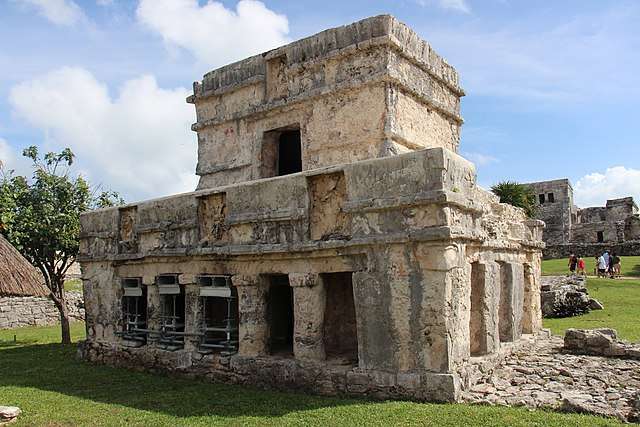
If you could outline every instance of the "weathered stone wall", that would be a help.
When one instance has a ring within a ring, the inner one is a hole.
[[[559,180],[533,183],[526,184],[532,188],[536,196],[537,206],[538,211],[536,217],[545,222],[544,240],[547,245],[554,245],[567,243],[571,241],[572,237],[571,233],[573,224],[576,222],[575,207],[573,201],[573,190],[568,179],[563,179]],[[553,194],[554,201],[549,200],[549,194]],[[541,203],[541,197],[544,197],[544,203]]]
[[[437,148],[176,196],[83,215],[81,248],[90,345],[103,352],[105,346],[126,345],[116,333],[122,330],[122,277],[140,277],[147,291],[149,329],[157,328],[158,299],[157,274],[176,273],[188,296],[198,292],[195,279],[198,274],[229,274],[240,298],[240,339],[238,359],[232,356],[229,370],[222,374],[212,367],[211,375],[230,382],[244,375],[234,367],[245,366],[247,357],[268,357],[269,328],[265,309],[269,274],[286,274],[294,290],[295,329],[293,356],[295,360],[313,360],[332,365],[325,349],[335,343],[324,341],[325,321],[332,317],[320,308],[330,302],[323,273],[347,273],[352,279],[357,342],[357,362],[343,365],[359,374],[361,390],[371,390],[371,381],[380,381],[374,389],[386,396],[398,396],[387,389],[398,381],[409,381],[416,399],[455,400],[460,388],[459,373],[472,354],[471,330],[479,327],[473,323],[471,289],[473,262],[484,265],[484,295],[479,306],[485,353],[495,353],[503,343],[517,342],[522,335],[540,331],[539,278],[542,223],[526,220],[520,209],[498,203],[497,198],[476,186],[474,166],[447,149]],[[177,357],[186,373],[196,369],[197,340],[186,339],[184,351],[165,352],[150,342],[144,349],[165,356],[167,366]],[[121,216],[133,213],[135,241],[125,246],[115,243],[123,234]],[[295,384],[318,391],[327,385],[304,377]],[[197,321],[187,319],[186,334],[194,334]],[[197,313],[197,297],[189,307],[189,313]],[[225,240],[210,231],[224,229]],[[274,370],[281,365],[264,362]],[[436,396],[444,388],[450,394]],[[273,371],[263,373],[273,379]]]
[[[460,138],[460,98],[465,93],[459,88],[457,73],[410,29],[390,16],[378,16],[348,26],[336,28],[208,73],[201,83],[194,83],[194,94],[188,100],[196,105],[197,121],[193,126],[199,141],[197,174],[201,176],[198,190],[267,177],[263,165],[270,160],[264,149],[267,134],[273,130],[299,128],[302,146],[302,171],[344,163],[386,156],[423,148],[442,147],[457,152]]]
[[[44,297],[0,297],[0,329],[8,329],[29,326],[41,326],[59,323],[60,318],[58,310],[51,299]],[[84,306],[82,293],[78,292],[67,292],[66,295],[70,318],[76,320],[84,320]]]
[[[615,246],[617,251],[626,255],[638,255],[637,246],[634,241],[640,240],[640,219],[637,206],[632,197],[612,200],[608,200],[605,207],[594,207],[579,209],[573,204],[573,190],[568,179],[557,180],[526,184],[532,188],[536,195],[538,211],[536,217],[545,222],[544,240],[547,246],[543,255],[548,259],[567,256],[574,250],[585,256],[593,256]],[[551,193],[553,197],[553,201],[548,200]]]

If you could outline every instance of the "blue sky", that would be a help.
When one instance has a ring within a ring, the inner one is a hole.
[[[573,181],[579,206],[602,204],[607,198],[631,195],[640,200],[640,85],[637,80],[640,67],[640,2],[592,0],[545,2],[501,0],[292,1],[282,1],[110,0],[5,0],[0,5],[0,158],[6,166],[24,172],[28,165],[19,157],[23,147],[34,144],[51,151],[70,146],[78,156],[76,170],[95,182],[123,193],[128,201],[192,190],[195,184],[196,135],[188,129],[195,117],[192,107],[184,102],[193,81],[211,69],[325,29],[381,13],[391,13],[412,27],[458,70],[467,95],[462,102],[464,124],[460,153],[477,163],[480,183],[486,187],[500,180],[532,181],[566,177]]]

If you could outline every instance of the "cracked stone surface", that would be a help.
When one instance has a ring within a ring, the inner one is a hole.
[[[523,349],[507,357],[503,363],[494,370],[493,375],[488,375],[481,379],[476,386],[463,394],[463,400],[469,403],[517,406],[525,406],[531,408],[549,408],[562,411],[587,413],[619,418],[625,421],[637,421],[639,416],[637,404],[640,393],[640,361],[636,360],[569,354],[563,352],[563,337],[553,337],[549,339],[540,340],[528,349]]]

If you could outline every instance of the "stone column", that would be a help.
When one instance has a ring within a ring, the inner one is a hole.
[[[524,265],[524,303],[522,325],[523,334],[534,334],[541,330],[542,326],[542,318],[540,294],[540,271],[539,262],[536,267],[532,264],[528,263]]]
[[[513,342],[519,339],[522,333],[522,326],[524,295],[524,270],[522,264],[510,263],[500,263],[501,277],[501,281],[499,319],[499,333],[501,342]]]
[[[195,276],[183,274],[179,276],[180,284],[184,286],[185,292],[185,333],[194,335],[186,335],[184,339],[184,350],[193,351],[197,350],[199,343],[199,337],[196,335],[199,331],[198,323],[199,319],[200,305],[199,288],[195,282]]]
[[[358,344],[358,357],[359,367],[364,369],[396,371],[393,349],[394,342],[392,321],[387,309],[387,305],[389,301],[388,290],[380,279],[380,274],[376,272],[354,272],[352,276],[356,316],[356,321]]]
[[[472,263],[471,282],[471,297],[472,301],[471,305],[470,330],[470,350],[471,356],[477,356],[489,354],[496,352],[499,348],[498,314],[499,298],[500,294],[498,285],[500,277],[497,264],[493,263]]]
[[[160,331],[160,317],[161,313],[159,289],[157,285],[155,285],[155,278],[149,278],[145,277],[143,280],[143,286],[146,286],[147,292],[147,330]],[[152,344],[156,342],[158,338],[158,335],[148,335],[147,343]]]
[[[290,273],[289,282],[293,289],[294,301],[294,355],[296,359],[325,360],[324,335],[323,335],[326,292],[318,274],[306,273]]]
[[[255,357],[267,354],[268,328],[266,316],[267,306],[266,293],[267,295],[267,288],[262,282],[262,278],[258,275],[236,275],[232,277],[232,282],[237,290],[239,302],[239,349],[238,354],[242,356]]]

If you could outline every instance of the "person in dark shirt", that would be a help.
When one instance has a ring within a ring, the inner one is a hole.
[[[614,252],[611,257],[611,262],[610,273],[612,278],[615,278],[620,276],[621,272],[621,258]]]
[[[578,261],[576,256],[574,255],[576,254],[571,254],[569,258],[569,262],[568,265],[571,273],[574,274],[575,274],[577,266]]]

